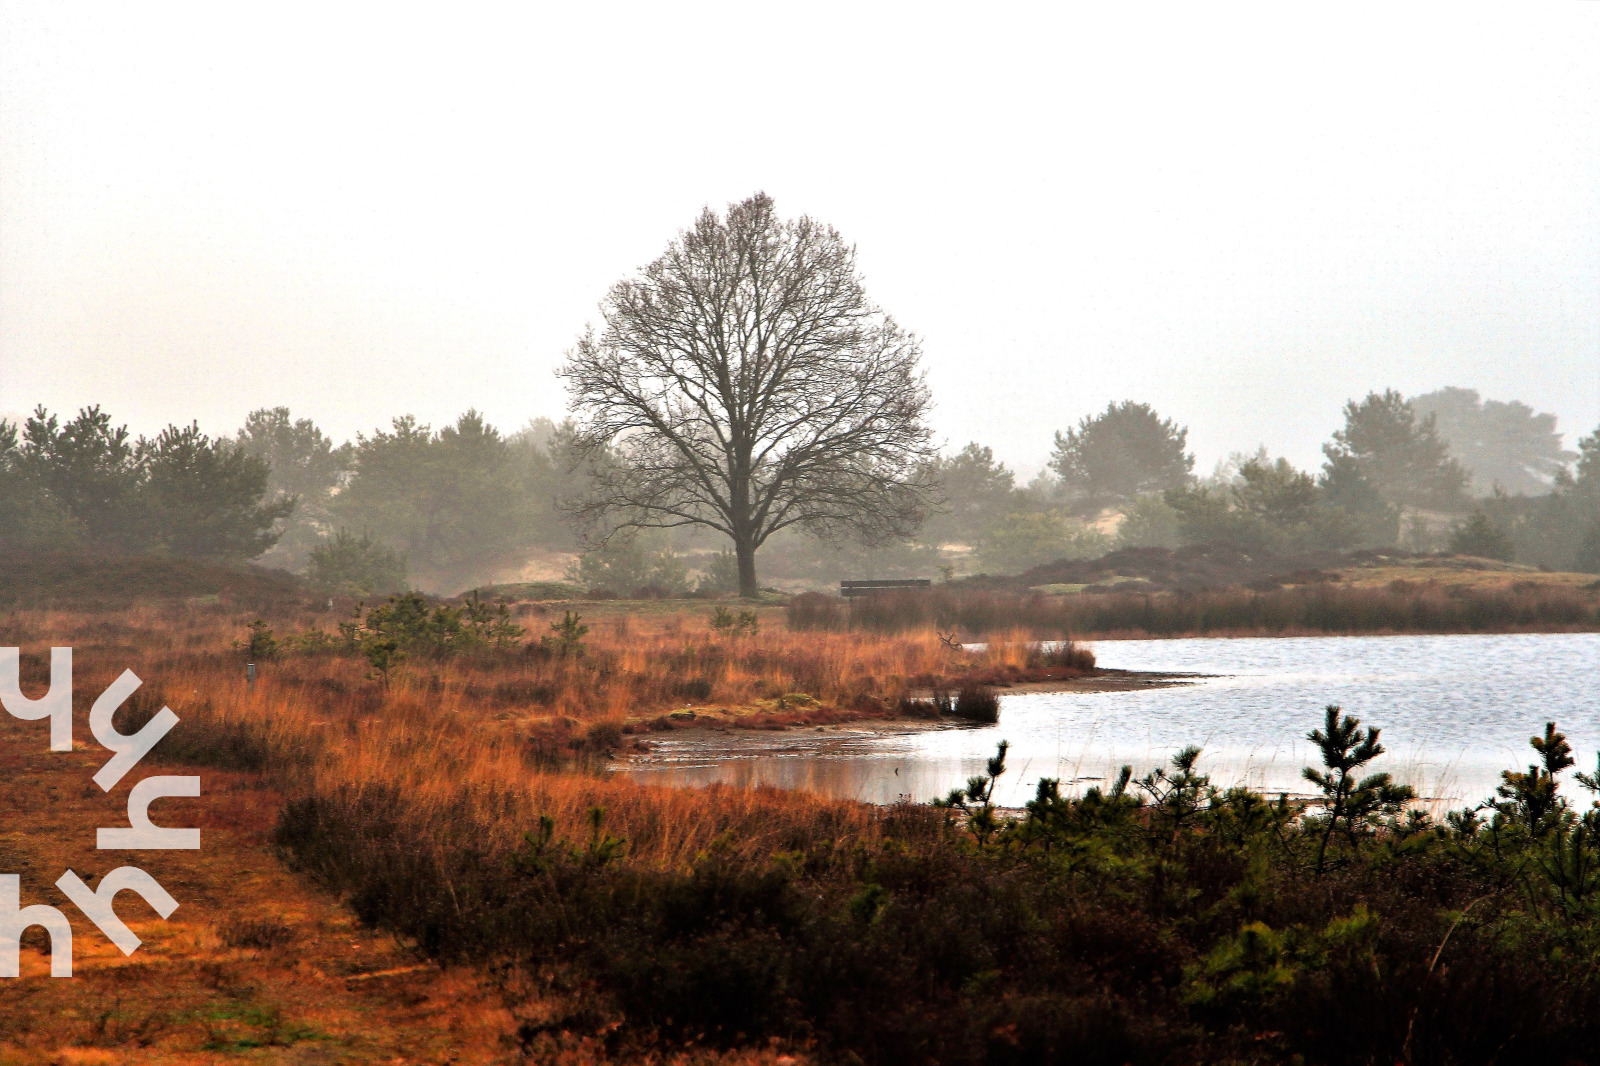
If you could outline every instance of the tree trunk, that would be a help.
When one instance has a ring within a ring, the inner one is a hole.
[[[735,538],[735,550],[739,579],[739,593],[741,597],[754,599],[759,593],[755,563],[756,546],[753,537],[747,534]]]

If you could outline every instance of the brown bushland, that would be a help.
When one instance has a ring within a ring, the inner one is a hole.
[[[270,839],[286,802],[389,800],[385,814],[405,820],[416,855],[437,857],[462,844],[455,832],[469,826],[475,854],[512,854],[528,830],[551,818],[559,838],[583,838],[597,807],[605,810],[605,828],[626,838],[629,863],[673,870],[709,849],[754,859],[820,833],[844,842],[875,840],[880,813],[869,807],[771,791],[647,789],[588,770],[591,737],[614,745],[634,682],[595,681],[635,673],[652,681],[638,690],[674,702],[671,677],[687,663],[683,625],[660,625],[642,640],[637,627],[608,626],[579,660],[563,661],[522,651],[405,661],[386,689],[358,655],[288,653],[259,662],[256,682],[244,677],[249,618],[216,604],[170,605],[113,612],[16,611],[0,620],[0,644],[21,647],[23,691],[36,696],[49,682],[49,647],[73,646],[77,752],[57,757],[45,753],[42,731],[0,714],[9,805],[2,855],[25,862],[24,903],[52,902],[74,917],[79,982],[51,982],[42,937],[25,938],[23,979],[0,983],[0,1057],[9,1062],[217,1062],[248,1058],[253,1049],[337,1046],[352,1063],[454,1054],[460,1062],[522,1061],[530,1052],[580,1064],[642,1055],[650,1061],[740,1063],[798,1061],[775,1043],[726,1052],[681,1045],[663,1058],[648,1044],[618,1050],[564,992],[482,963],[442,973],[416,936],[385,937],[285,870]],[[107,861],[93,851],[93,826],[118,823],[128,784],[103,797],[88,784],[100,750],[86,743],[88,705],[125,668],[145,682],[117,713],[117,728],[129,733],[165,704],[181,719],[141,770],[203,773],[204,797],[162,810],[165,821],[203,827],[204,849],[145,858],[144,864],[180,898],[180,910],[165,924],[126,895],[118,908],[147,944],[127,961],[47,886],[64,868],[103,873]],[[723,693],[794,690],[796,677],[865,677],[877,667],[921,670],[938,659],[937,643],[838,640],[788,668],[779,664],[795,645],[781,633],[691,660],[723,664]],[[326,840],[357,863],[374,858],[375,839]]]
[[[979,654],[951,647],[934,632],[713,634],[703,618],[659,615],[592,627],[581,653],[515,648],[408,657],[377,678],[365,658],[298,637],[335,619],[298,612],[268,619],[281,650],[243,677],[250,616],[219,605],[173,605],[114,613],[20,611],[0,619],[0,644],[23,647],[23,685],[34,695],[48,682],[47,648],[73,645],[79,731],[92,698],[124,667],[147,682],[121,712],[125,732],[166,703],[182,720],[149,761],[153,772],[198,765],[207,791],[167,814],[210,831],[205,850],[147,863],[186,905],[166,926],[123,904],[152,951],[127,968],[85,927],[85,992],[50,985],[36,941],[24,950],[25,977],[0,991],[0,1050],[22,1062],[72,1061],[63,1046],[105,1053],[99,1061],[229,1061],[275,1045],[311,1061],[331,1045],[349,1062],[435,1057],[448,1045],[465,1061],[1136,1063],[1267,1061],[1568,1061],[1600,1037],[1600,984],[1593,980],[1596,817],[1550,802],[1557,786],[1534,770],[1511,781],[1490,822],[1475,813],[1435,825],[1419,815],[1348,815],[1336,827],[1309,809],[1178,773],[1115,787],[1066,797],[1050,784],[1015,822],[975,800],[959,807],[877,807],[767,790],[649,788],[599,774],[600,752],[681,699],[673,685],[692,675],[729,703],[795,696],[803,678],[829,700],[910,692],[925,670],[937,691],[1083,659],[1004,630]],[[52,876],[121,799],[84,787],[97,750],[45,758],[41,728],[5,720],[7,778],[49,801],[8,824],[3,843]]]

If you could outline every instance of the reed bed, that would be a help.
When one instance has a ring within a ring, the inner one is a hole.
[[[587,832],[591,809],[604,808],[607,831],[627,837],[633,860],[663,867],[680,866],[716,841],[740,854],[766,855],[813,836],[866,841],[876,839],[877,813],[870,808],[777,791],[648,789],[594,772],[627,734],[674,726],[664,713],[688,705],[754,709],[757,726],[843,714],[899,714],[911,692],[964,690],[975,701],[981,680],[1018,675],[1044,661],[1072,672],[1092,668],[1093,658],[1075,648],[1044,653],[1019,630],[978,653],[949,648],[933,634],[798,633],[775,629],[737,638],[717,633],[699,616],[623,619],[596,626],[578,655],[544,655],[537,643],[460,655],[414,654],[382,680],[359,654],[335,650],[295,651],[299,634],[324,631],[329,619],[312,615],[275,620],[279,651],[257,663],[257,681],[245,680],[247,619],[216,608],[166,606],[106,614],[64,611],[18,612],[0,620],[0,642],[22,646],[24,684],[47,684],[49,645],[75,646],[75,696],[81,721],[95,695],[126,667],[146,681],[119,713],[120,728],[134,729],[164,704],[173,708],[181,722],[158,751],[167,759],[268,773],[290,795],[397,795],[420,825],[444,811],[478,825],[483,847],[496,854],[514,849],[541,818],[553,818],[558,835],[578,840]]]
[[[983,655],[953,652],[930,634],[902,637],[774,632],[734,639],[720,636],[693,618],[597,627],[582,656],[550,657],[516,649],[443,657],[418,654],[399,665],[385,684],[358,654],[286,652],[260,662],[254,684],[245,678],[245,620],[218,610],[144,608],[112,615],[74,612],[17,612],[0,621],[0,642],[22,646],[24,686],[48,684],[48,646],[74,646],[75,701],[81,722],[94,698],[125,667],[146,681],[119,713],[119,727],[131,731],[163,705],[173,707],[181,722],[157,751],[166,759],[267,773],[290,795],[394,795],[421,825],[445,810],[480,827],[483,848],[496,853],[516,849],[525,832],[551,817],[561,837],[582,838],[593,808],[604,808],[607,831],[627,837],[633,860],[663,867],[680,866],[717,841],[738,854],[767,855],[817,831],[839,839],[872,840],[877,818],[871,808],[778,791],[649,789],[595,772],[626,731],[655,729],[663,711],[693,703],[770,706],[779,698],[806,694],[805,707],[846,707],[893,713],[907,692],[958,677],[986,675],[1026,661],[1027,653],[1001,646]],[[283,639],[313,628],[317,619],[286,619],[277,631]]]
[[[991,634],[1021,631],[1037,637],[1101,638],[1115,636],[1277,635],[1404,633],[1472,633],[1532,631],[1583,631],[1600,629],[1600,588],[1528,584],[1502,589],[1399,582],[1389,587],[1342,587],[1332,584],[1262,590],[1239,588],[1185,592],[1084,592],[1060,595],[965,588],[959,585],[904,592],[887,592],[847,601],[814,593],[795,597],[788,608],[788,625],[798,631],[898,634],[942,629],[976,640]]]

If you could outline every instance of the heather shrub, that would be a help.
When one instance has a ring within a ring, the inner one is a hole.
[[[977,723],[991,724],[999,721],[999,699],[997,694],[987,687],[976,685],[966,685],[959,690],[955,698],[951,712],[958,718]]]
[[[957,1063],[1376,1062],[1578,1061],[1600,1036],[1600,985],[1587,962],[1600,947],[1595,925],[1600,807],[1580,812],[1560,790],[1570,759],[1554,725],[1534,742],[1540,760],[1526,773],[1508,771],[1500,797],[1435,824],[1361,769],[1377,735],[1333,708],[1321,743],[1323,798],[1303,803],[1215,786],[1198,767],[1195,747],[1135,780],[1132,770],[1074,796],[1047,779],[1021,813],[993,807],[994,780],[1006,772],[1004,744],[984,773],[935,808],[885,808],[843,837],[819,804],[815,817],[771,826],[763,849],[739,845],[748,835],[723,834],[682,864],[644,861],[631,837],[613,836],[598,809],[563,832],[546,817],[515,838],[501,822],[519,803],[485,794],[425,803],[387,785],[340,785],[290,802],[276,839],[299,867],[348,898],[362,920],[406,936],[443,961],[494,961],[579,988],[566,1017],[523,1029],[525,1046],[579,1022],[610,1032],[614,1052],[662,1039],[741,1048],[774,1039],[812,1044],[821,1061]]]

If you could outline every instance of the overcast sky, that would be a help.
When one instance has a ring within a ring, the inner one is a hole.
[[[1027,474],[1045,461],[1053,432],[1117,399],[1144,399],[1188,426],[1199,468],[1258,444],[1313,466],[1345,400],[1388,385],[1412,394],[1454,384],[1558,414],[1569,445],[1600,422],[1600,3],[1292,5],[798,5],[391,5],[66,5],[0,3],[0,413],[100,403],[139,432],[194,418],[209,432],[231,432],[254,407],[284,404],[343,439],[407,411],[438,425],[473,405],[506,429],[564,408],[554,369],[610,284],[654,257],[698,211],[766,189],[784,213],[823,218],[857,245],[872,297],[922,338],[942,442],[982,441]]]

